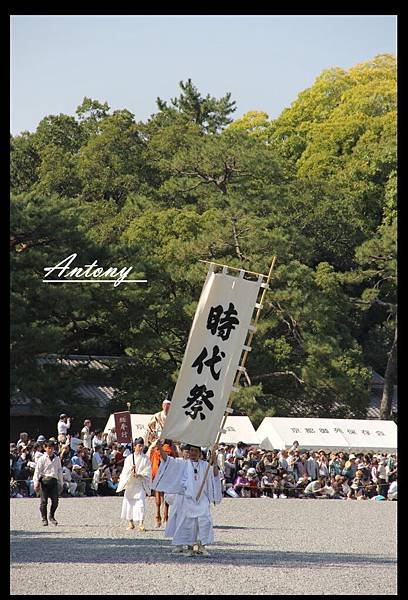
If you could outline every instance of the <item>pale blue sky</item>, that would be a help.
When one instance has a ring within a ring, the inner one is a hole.
[[[229,91],[237,102],[236,118],[251,110],[264,110],[274,119],[296,99],[299,92],[310,86],[323,69],[335,66],[347,68],[383,53],[396,53],[396,15],[331,16],[307,15],[219,16],[114,16],[52,16],[11,16],[11,132],[15,135],[25,130],[34,131],[41,119],[48,115],[61,113],[73,115],[85,96],[107,102],[114,109],[126,108],[135,114],[136,120],[145,120],[156,111],[156,96],[166,100],[179,95],[178,81],[190,78],[202,93],[220,97]]]

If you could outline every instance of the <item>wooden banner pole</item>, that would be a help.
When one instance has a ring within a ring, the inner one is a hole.
[[[276,260],[276,256],[274,256],[270,267],[268,275],[257,274],[267,278],[264,287],[258,306],[254,321],[250,330],[248,339],[245,344],[245,346],[250,347],[263,306],[263,302],[268,289],[268,287]],[[234,395],[237,390],[232,389],[223,418],[221,426],[216,439],[212,448],[209,462],[205,472],[204,478],[197,495],[196,500],[198,501],[201,495],[209,470],[212,465],[212,454],[218,446],[219,440],[227,418],[229,411],[233,402]],[[235,389],[239,384],[240,378],[245,369],[245,364],[248,356],[249,350],[246,349],[242,357],[233,386]],[[240,271],[245,269],[236,269],[232,269]],[[254,272],[246,271],[246,272],[254,274]],[[214,265],[219,263],[210,263]],[[203,262],[211,262],[209,261],[200,261]],[[226,265],[218,265],[222,267]]]

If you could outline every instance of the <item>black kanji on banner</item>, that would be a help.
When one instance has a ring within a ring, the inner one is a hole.
[[[204,365],[210,368],[211,376],[216,380],[218,380],[220,375],[221,369],[219,371],[215,371],[215,365],[222,360],[225,356],[225,352],[221,351],[217,345],[213,347],[212,357],[205,361],[203,360],[208,356],[208,352],[205,346],[199,355],[195,360],[191,366],[197,368],[198,375],[202,373],[203,367]]]
[[[187,399],[187,403],[181,407],[184,408],[188,408],[191,410],[184,413],[189,416],[195,421],[198,413],[202,421],[206,418],[202,411],[203,411],[203,403],[211,412],[214,408],[214,404],[208,399],[214,397],[214,392],[211,390],[207,390],[206,385],[198,386],[197,384],[189,391],[190,395]]]
[[[239,314],[235,309],[234,304],[230,302],[228,308],[224,313],[224,308],[220,305],[211,308],[209,314],[206,327],[210,330],[213,335],[217,334],[224,341],[228,339],[232,330],[239,324],[239,320],[235,316]]]

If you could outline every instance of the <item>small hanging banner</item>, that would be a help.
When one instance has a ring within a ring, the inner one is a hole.
[[[234,381],[262,280],[252,281],[222,273],[216,273],[209,271],[197,308],[177,382],[172,398],[172,403],[160,439],[171,439],[204,447],[211,446],[216,439]]]
[[[127,411],[120,412],[114,413],[115,426],[117,439],[117,443],[132,443],[132,430],[130,413],[131,412]]]

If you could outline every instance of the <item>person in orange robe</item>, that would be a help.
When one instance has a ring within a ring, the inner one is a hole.
[[[156,504],[156,515],[155,519],[157,528],[159,528],[162,524],[167,525],[169,506],[164,500],[164,492],[153,490],[154,492]],[[158,471],[161,461],[160,448],[156,446],[151,446],[148,451],[149,456],[150,458],[152,474],[152,479],[154,478]],[[171,440],[165,439],[162,448],[166,454],[175,458],[179,456],[178,452]],[[163,503],[163,520],[161,516],[161,506]]]

